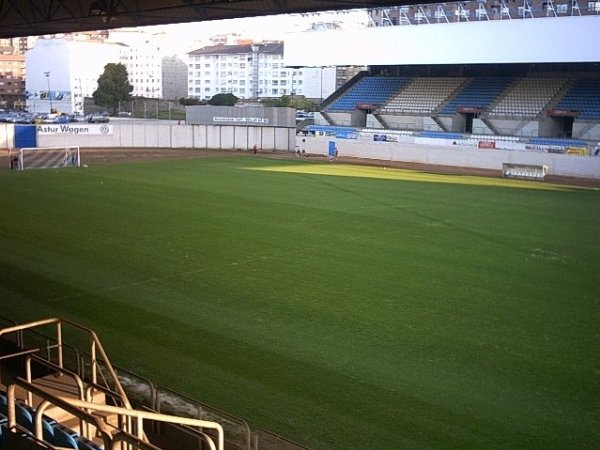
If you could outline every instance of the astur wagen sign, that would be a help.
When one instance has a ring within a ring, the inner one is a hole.
[[[51,135],[61,134],[82,135],[113,135],[113,126],[105,124],[91,124],[87,125],[69,124],[45,124],[36,126],[38,134]]]

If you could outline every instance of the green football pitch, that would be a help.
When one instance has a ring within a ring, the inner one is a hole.
[[[0,315],[22,322],[56,315],[88,325],[98,333],[114,363],[247,420],[253,428],[264,428],[319,450],[430,448],[480,449],[497,448],[600,448],[600,192],[539,183],[444,175],[370,167],[253,157],[227,157],[111,165],[74,169],[0,172]]]

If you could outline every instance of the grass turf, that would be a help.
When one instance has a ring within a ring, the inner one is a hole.
[[[597,281],[600,264],[600,192],[534,183],[439,175],[390,169],[255,158],[205,158],[194,160],[100,166],[83,169],[0,173],[0,314],[21,321],[59,315],[85,324],[97,330],[114,362],[250,421],[252,426],[268,429],[318,449],[481,448],[595,448],[599,447],[600,289]]]

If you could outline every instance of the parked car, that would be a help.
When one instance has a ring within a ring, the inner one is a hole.
[[[109,118],[108,114],[104,113],[93,113],[88,116],[87,121],[89,123],[107,123],[109,122]]]
[[[43,123],[52,124],[61,124],[68,123],[69,119],[67,115],[63,114],[49,114],[44,118],[42,120]]]

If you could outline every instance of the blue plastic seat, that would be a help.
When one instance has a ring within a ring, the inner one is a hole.
[[[80,436],[77,440],[78,448],[81,450],[103,450],[103,446],[98,445],[96,444],[92,441],[83,437],[84,436]]]
[[[1,393],[0,394],[0,414],[4,415],[5,417],[7,414],[7,400],[6,396]]]
[[[34,430],[33,418],[31,413],[26,407],[19,403],[16,403],[16,420],[18,424],[30,431]]]
[[[57,446],[74,449],[78,449],[77,438],[77,434],[70,433],[70,431],[59,425],[55,425],[54,428],[53,439],[50,444]]]

